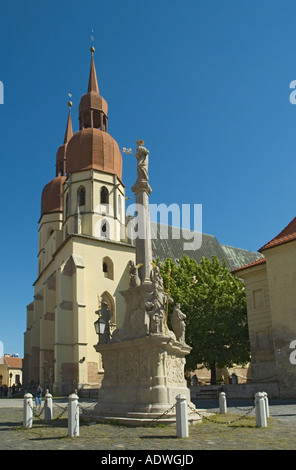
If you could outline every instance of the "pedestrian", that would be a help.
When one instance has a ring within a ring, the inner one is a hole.
[[[38,385],[36,392],[36,409],[39,409],[41,407],[42,395],[42,389],[40,385]]]

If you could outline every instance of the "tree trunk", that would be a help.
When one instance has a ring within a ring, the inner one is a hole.
[[[212,362],[210,366],[211,374],[211,385],[216,385],[216,363],[214,362],[213,363]]]

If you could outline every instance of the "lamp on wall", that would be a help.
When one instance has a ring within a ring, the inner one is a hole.
[[[105,332],[106,324],[105,320],[102,318],[101,314],[101,310],[96,311],[96,312],[99,316],[97,321],[94,324],[95,330],[99,338],[103,336]]]
[[[109,323],[111,318],[111,313],[105,300],[100,300],[102,301],[99,301],[99,309],[94,312],[99,316],[98,320],[94,323],[95,330],[99,337],[99,341],[102,342],[109,342],[112,336],[110,333],[110,327]],[[99,296],[98,295],[98,300],[99,300]]]

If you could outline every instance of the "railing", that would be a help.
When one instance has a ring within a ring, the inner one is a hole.
[[[82,406],[79,402],[79,398],[76,393],[72,393],[68,398],[68,402],[66,407],[52,401],[52,396],[47,389],[43,405],[39,410],[34,410],[33,405],[33,396],[29,393],[25,394],[24,399],[23,428],[28,429],[32,428],[34,419],[39,419],[44,412],[44,420],[49,424],[53,421],[59,420],[68,411],[68,434],[71,438],[79,436],[80,415],[80,410],[93,419],[97,420],[90,409],[94,405],[92,404],[88,407]],[[216,424],[224,424],[228,425],[241,420],[251,413],[255,408],[256,420],[256,427],[266,427],[269,414],[268,398],[266,392],[258,392],[255,396],[255,401],[254,406],[246,410],[244,414],[235,419],[230,421],[226,416],[226,421],[217,421],[188,404],[185,394],[176,396],[176,403],[170,407],[163,413],[147,421],[149,425],[155,425],[160,420],[171,413],[175,408],[176,430],[177,437],[188,437],[189,433],[188,428],[188,410],[192,414],[197,414],[199,418],[214,422]],[[220,413],[227,415],[227,406],[225,393],[221,391],[219,398]],[[53,406],[59,407],[60,412],[56,418],[53,418]]]

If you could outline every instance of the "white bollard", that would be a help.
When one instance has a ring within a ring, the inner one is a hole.
[[[227,413],[227,409],[226,394],[223,392],[222,391],[219,395],[219,402],[220,412],[221,414],[225,414]]]
[[[266,411],[266,418],[269,418],[270,414],[269,413],[269,407],[268,394],[266,392],[262,392],[264,396],[265,405]]]
[[[45,400],[44,411],[45,417],[45,421],[51,421],[53,417],[52,402],[52,396],[49,392],[49,390],[46,390]]]
[[[33,422],[33,398],[32,394],[28,393],[24,395],[24,400],[23,419],[23,427],[26,429],[32,428]]]
[[[79,410],[78,399],[79,397],[74,393],[69,396],[68,413],[68,435],[71,437],[75,437],[79,436]]]
[[[255,395],[255,405],[256,423],[256,427],[267,427],[266,412],[266,408],[264,394],[261,392],[257,392]]]
[[[186,396],[182,394],[176,396],[176,431],[177,437],[184,438],[189,436],[188,428],[187,407],[187,403]]]

